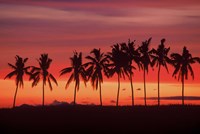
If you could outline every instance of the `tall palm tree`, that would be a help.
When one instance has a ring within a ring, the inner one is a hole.
[[[140,45],[138,49],[140,53],[141,54],[140,59],[142,66],[142,68],[144,72],[143,71],[144,83],[144,102],[146,107],[146,71],[148,74],[148,68],[151,63],[150,57],[151,53],[150,49],[149,48],[150,43],[152,38],[149,38],[149,39],[143,42],[142,43],[141,47]]]
[[[80,82],[80,76],[85,84],[86,85],[87,78],[85,68],[84,70],[84,65],[82,63],[82,53],[80,52],[81,53],[74,52],[74,53],[73,57],[70,57],[71,65],[70,67],[65,68],[60,71],[60,75],[62,75],[72,72],[66,84],[66,88],[65,86],[66,89],[72,81],[75,81],[74,96],[74,106],[76,103],[76,89],[77,91],[79,90]]]
[[[51,91],[52,90],[53,90],[52,84],[51,83],[51,79],[57,86],[58,84],[54,76],[50,73],[49,73],[48,69],[49,69],[52,62],[52,58],[51,60],[48,56],[48,54],[41,54],[41,57],[37,60],[39,64],[39,67],[32,66],[31,75],[30,80],[33,80],[32,87],[36,86],[39,82],[41,78],[43,83],[42,85],[43,93],[42,106],[44,106],[44,88],[46,84],[47,80],[48,82],[48,83]]]
[[[168,57],[168,53],[170,49],[170,47],[166,48],[165,47],[164,42],[165,44],[165,39],[163,39],[162,38],[161,43],[158,47],[157,50],[153,49],[152,51],[153,55],[150,56],[153,58],[152,62],[152,66],[156,65],[157,68],[158,66],[158,107],[160,104],[160,71],[162,65],[167,71],[168,72],[169,72],[168,70],[167,63],[169,63],[170,59]]]
[[[89,64],[89,67],[86,72],[88,72],[88,74],[89,78],[87,79],[91,79],[91,81],[93,88],[97,88],[95,89],[97,90],[99,86],[100,100],[100,104],[102,107],[102,100],[101,87],[101,83],[103,83],[103,77],[102,72],[106,73],[106,68],[107,68],[106,64],[108,63],[108,59],[107,58],[104,54],[105,53],[101,53],[100,49],[93,49],[90,53],[94,55],[92,56],[86,56],[86,59],[91,60],[84,65],[88,66]]]
[[[14,96],[13,107],[14,109],[15,105],[16,99],[18,88],[18,87],[22,87],[22,89],[24,85],[23,80],[24,73],[27,74],[28,74],[28,68],[29,70],[30,66],[25,67],[25,63],[27,62],[28,58],[26,58],[24,59],[17,55],[15,57],[16,62],[15,65],[13,65],[9,63],[8,64],[13,70],[13,71],[6,75],[7,76],[3,79],[9,78],[9,79],[13,77],[14,76],[16,76],[15,83],[16,81],[16,88]]]
[[[109,52],[107,56],[107,58],[108,58],[110,62],[108,66],[109,66],[108,73],[109,73],[109,77],[111,77],[116,73],[118,76],[118,86],[117,97],[116,106],[118,106],[119,97],[120,87],[120,79],[123,75],[123,78],[125,78],[125,74],[128,75],[127,69],[125,69],[125,66],[128,66],[129,62],[129,58],[126,53],[124,53],[121,49],[119,44],[116,44],[112,46],[112,52]]]
[[[121,48],[123,52],[124,51],[127,55],[129,58],[128,57],[129,62],[128,63],[127,68],[124,69],[127,70],[129,74],[128,77],[129,75],[130,84],[131,84],[132,100],[132,106],[134,106],[134,92],[132,79],[133,73],[133,69],[137,69],[133,66],[132,65],[133,60],[138,66],[140,70],[141,65],[140,62],[140,55],[137,48],[136,50],[135,47],[135,39],[132,43],[129,38],[128,44],[124,43],[121,44]]]
[[[172,62],[174,66],[175,69],[172,76],[176,78],[176,75],[178,75],[178,81],[181,77],[182,87],[182,105],[184,105],[184,82],[185,78],[187,81],[188,77],[188,73],[189,71],[191,75],[194,80],[194,74],[191,64],[193,64],[200,61],[199,57],[192,57],[192,55],[186,47],[184,47],[183,50],[182,55],[177,53],[173,53],[171,54]]]

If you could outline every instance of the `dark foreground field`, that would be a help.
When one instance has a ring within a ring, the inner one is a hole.
[[[44,108],[40,107],[34,107],[26,106],[13,109],[0,109],[0,134],[7,133],[9,134],[14,133],[24,133],[28,134],[31,133],[35,134],[40,133],[46,134],[51,133],[81,133],[86,134],[91,133],[95,134],[96,133],[123,133],[136,133],[134,134],[142,133],[165,134],[177,133],[200,134],[200,106],[163,106],[159,107],[155,106],[143,107],[144,106],[126,107],[116,107],[80,106],[49,106]]]

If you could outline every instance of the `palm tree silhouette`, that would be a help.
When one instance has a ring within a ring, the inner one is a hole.
[[[194,80],[194,74],[191,64],[193,64],[200,61],[199,57],[192,57],[192,53],[191,55],[190,53],[185,46],[184,46],[183,50],[182,55],[177,53],[172,53],[171,56],[173,65],[175,69],[172,76],[176,78],[177,73],[178,75],[178,81],[181,77],[182,87],[182,105],[184,105],[184,79],[188,80],[188,73],[189,71],[191,75]]]
[[[25,63],[27,62],[28,58],[26,58],[24,59],[17,55],[15,57],[16,62],[15,65],[13,65],[9,63],[8,64],[13,70],[13,71],[6,75],[7,76],[3,79],[9,78],[9,79],[13,77],[14,76],[16,76],[15,83],[16,81],[16,90],[14,95],[13,108],[15,107],[16,98],[18,89],[18,87],[22,87],[22,89],[24,85],[23,80],[24,73],[27,74],[28,74],[28,68],[29,70],[30,66],[25,67]]]
[[[80,75],[82,79],[85,84],[86,87],[87,75],[86,77],[86,72],[84,68],[84,65],[82,63],[82,53],[80,52],[81,53],[74,52],[74,53],[73,57],[70,57],[71,63],[71,67],[69,67],[65,68],[60,71],[60,75],[62,75],[72,72],[66,84],[66,88],[65,86],[66,89],[72,81],[75,81],[74,96],[74,106],[76,103],[76,89],[77,91],[79,90],[80,82]]]
[[[120,79],[123,75],[123,78],[125,78],[125,74],[128,75],[128,69],[124,69],[129,67],[128,66],[130,61],[128,55],[122,51],[119,44],[116,44],[112,46],[112,52],[109,52],[107,55],[108,60],[109,58],[110,63],[108,64],[109,70],[108,68],[109,77],[111,77],[116,73],[118,76],[118,86],[117,97],[116,106],[118,106],[119,97],[120,87]]]
[[[133,66],[132,65],[133,60],[138,66],[140,70],[141,65],[140,62],[140,55],[137,48],[136,50],[135,47],[135,43],[134,45],[135,39],[132,43],[129,38],[128,44],[124,43],[121,44],[121,48],[123,52],[124,51],[127,55],[129,58],[128,57],[129,62],[128,63],[127,68],[124,69],[127,70],[129,74],[128,77],[129,75],[130,84],[131,84],[132,100],[132,106],[134,106],[134,92],[132,79],[133,73],[133,69],[137,69]]]
[[[85,63],[86,68],[89,64],[89,67],[86,72],[89,77],[88,79],[91,79],[91,81],[93,88],[97,88],[95,89],[97,90],[99,86],[100,100],[100,104],[102,107],[102,100],[101,87],[101,83],[103,83],[103,77],[102,72],[103,70],[105,75],[106,73],[107,68],[106,64],[109,62],[107,58],[104,54],[105,53],[101,53],[100,49],[94,49],[89,53],[93,54],[93,58],[92,56],[86,56],[86,59],[90,60],[89,62]]]
[[[152,66],[155,66],[155,64],[157,68],[158,66],[158,107],[160,104],[160,72],[161,66],[166,67],[164,68],[168,71],[166,72],[170,72],[168,70],[167,63],[171,62],[170,61],[170,59],[168,57],[168,53],[170,49],[170,47],[166,48],[165,47],[164,42],[165,44],[165,39],[163,39],[162,38],[161,43],[158,47],[157,50],[153,49],[152,51],[153,55],[150,56],[153,58],[152,62]]]
[[[142,65],[142,68],[144,72],[143,71],[144,83],[144,102],[146,107],[146,71],[148,74],[148,67],[151,63],[150,57],[151,53],[150,49],[149,51],[149,46],[152,38],[149,38],[149,39],[143,42],[142,43],[141,47],[140,45],[138,49],[141,55],[140,57],[140,61]]]
[[[36,86],[39,82],[41,78],[43,82],[42,86],[43,92],[42,106],[44,106],[44,85],[45,87],[47,80],[48,82],[48,83],[51,91],[52,90],[53,90],[51,82],[51,79],[57,86],[58,84],[55,78],[52,74],[48,72],[48,68],[49,69],[52,62],[52,58],[51,60],[48,56],[48,54],[41,54],[41,57],[38,59],[39,67],[32,66],[32,69],[30,73],[31,75],[30,80],[33,80],[32,87]]]

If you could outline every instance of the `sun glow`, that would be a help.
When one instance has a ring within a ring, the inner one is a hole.
[[[51,104],[55,100],[62,102],[66,102],[70,103],[73,101],[74,93],[74,83],[71,83],[67,90],[65,87],[66,81],[58,81],[58,86],[53,86],[53,90],[51,92],[48,86],[45,86],[45,104],[47,105]],[[16,105],[26,104],[35,105],[41,105],[42,101],[42,84],[40,83],[34,88],[31,87],[31,82],[25,80],[24,84],[24,88],[19,88],[17,96]],[[77,104],[95,105],[99,105],[99,91],[92,88],[89,81],[86,88],[82,82],[79,90],[77,93]],[[1,89],[0,90],[1,94],[0,95],[1,100],[0,105],[1,108],[6,107],[12,107],[14,93],[15,91],[15,82],[12,80],[0,80]],[[162,83],[160,88],[161,90],[161,104],[180,104],[182,100],[162,100],[162,97],[181,96],[181,84],[177,83]],[[103,105],[116,105],[117,86],[118,82],[104,82],[102,85],[102,95]],[[130,83],[126,82],[122,82],[121,85],[119,101],[119,105],[131,105],[131,92]],[[133,83],[134,88],[135,104],[138,105],[143,105],[144,103],[143,97],[144,93],[143,88],[143,83],[137,83]],[[197,90],[200,86],[199,84],[185,84],[185,96],[200,96],[200,92]],[[157,83],[147,83],[147,97],[157,97]],[[186,100],[186,104],[200,104],[200,100]],[[157,99],[152,100],[148,99],[147,102],[148,105],[157,105]]]

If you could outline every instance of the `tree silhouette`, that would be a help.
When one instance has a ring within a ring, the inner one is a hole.
[[[127,55],[129,61],[127,66],[125,66],[125,70],[127,70],[129,74],[128,77],[129,75],[130,84],[131,84],[132,100],[132,106],[134,106],[134,92],[132,79],[133,73],[133,69],[137,69],[133,66],[132,65],[133,60],[138,66],[140,70],[141,65],[140,62],[140,55],[137,48],[136,50],[135,47],[135,43],[134,45],[135,39],[132,43],[129,39],[128,44],[124,43],[121,44],[121,48],[123,52],[124,51]]]
[[[168,70],[167,63],[171,62],[170,61],[170,59],[168,57],[168,53],[170,49],[170,47],[166,48],[165,47],[164,42],[165,44],[165,39],[163,39],[162,38],[161,43],[158,47],[157,50],[153,49],[152,51],[153,55],[150,56],[153,58],[152,62],[152,66],[155,66],[155,64],[157,68],[158,66],[158,107],[160,104],[160,72],[161,66],[166,67],[164,68],[168,71],[166,72],[170,72]]]
[[[116,44],[112,46],[112,52],[109,52],[107,56],[107,58],[108,58],[110,62],[108,66],[109,67],[108,71],[109,75],[109,77],[111,77],[116,73],[118,76],[118,86],[117,97],[116,106],[118,106],[119,97],[120,87],[120,79],[123,75],[123,78],[125,78],[125,74],[128,75],[128,70],[126,69],[129,64],[130,61],[128,55],[122,51],[119,44]]]
[[[104,70],[104,74],[106,74],[107,66],[106,64],[109,62],[107,58],[104,54],[105,53],[101,53],[100,49],[93,49],[90,53],[94,55],[92,56],[86,56],[86,59],[90,60],[89,62],[85,63],[86,68],[88,65],[89,67],[86,72],[89,77],[88,79],[91,79],[92,86],[97,90],[99,86],[100,100],[100,104],[102,107],[102,100],[101,87],[101,83],[103,83],[103,77],[102,73]]]
[[[56,80],[54,76],[50,73],[48,72],[48,68],[49,69],[52,62],[52,58],[51,60],[48,56],[48,54],[41,54],[41,57],[37,60],[39,64],[39,67],[32,66],[32,69],[30,73],[31,75],[30,80],[33,80],[32,87],[36,86],[39,82],[41,78],[43,82],[42,86],[43,92],[42,106],[44,106],[44,85],[45,87],[47,80],[48,82],[48,83],[51,91],[52,90],[53,90],[51,82],[51,80],[57,85],[58,85]]]
[[[16,98],[18,89],[18,87],[22,87],[22,89],[24,85],[23,80],[24,73],[27,74],[28,74],[28,68],[29,70],[30,66],[25,67],[25,63],[27,62],[28,58],[26,58],[24,59],[17,55],[15,57],[16,62],[15,65],[13,65],[9,63],[8,62],[9,68],[10,66],[13,70],[13,71],[6,75],[7,76],[3,79],[12,78],[14,76],[16,76],[15,83],[16,81],[16,90],[14,95],[13,108],[15,107]]]
[[[81,77],[83,80],[83,81],[85,84],[86,85],[87,78],[85,68],[84,70],[84,65],[82,63],[82,53],[80,52],[81,53],[74,52],[74,53],[73,57],[70,57],[71,65],[71,67],[69,67],[65,68],[60,71],[60,75],[62,75],[72,72],[66,84],[66,88],[65,86],[66,90],[67,88],[72,81],[75,81],[74,96],[74,106],[76,103],[76,89],[77,91],[79,90],[80,82],[80,75]]]
[[[138,49],[140,53],[141,54],[140,59],[142,66],[143,71],[144,71],[143,73],[144,77],[143,75],[144,79],[144,102],[146,107],[146,71],[148,74],[148,68],[151,63],[150,57],[151,53],[150,49],[149,51],[149,46],[152,38],[149,38],[149,39],[143,42],[142,43],[141,47],[140,45]]]
[[[191,55],[189,51],[188,51],[186,47],[184,47],[183,50],[182,55],[177,53],[172,53],[171,56],[173,65],[175,69],[172,76],[176,78],[176,75],[178,75],[178,81],[181,77],[182,87],[182,105],[184,105],[184,79],[188,80],[188,72],[190,72],[190,74],[194,80],[194,74],[191,64],[194,64],[195,62],[199,62],[200,60],[198,57],[192,57],[192,53]]]

